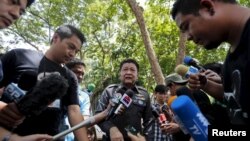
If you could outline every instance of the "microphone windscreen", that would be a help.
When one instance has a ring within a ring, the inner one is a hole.
[[[183,59],[184,64],[189,65],[192,60],[193,60],[192,57],[188,56],[184,56],[186,57]]]
[[[44,110],[48,107],[47,106],[57,99],[59,99],[66,94],[68,87],[68,83],[66,79],[62,76],[61,75],[56,73],[53,73],[49,75],[44,77],[41,81],[38,81],[35,87],[26,93],[26,95],[21,98],[17,103],[17,107],[21,113],[25,115],[26,116],[34,115],[38,115]]]
[[[37,81],[37,72],[33,71],[26,71],[22,73],[19,79],[18,83],[18,87],[22,89],[23,90],[28,91],[34,87]]]
[[[185,76],[188,71],[189,68],[186,66],[182,64],[180,64],[176,66],[175,71],[175,72],[183,77]]]
[[[189,97],[185,95],[181,95],[183,96],[179,96],[172,104],[171,107],[173,111],[178,118],[180,122],[181,126],[184,126],[195,141],[207,141],[208,139],[208,127],[209,123],[207,120],[196,105],[195,105]]]
[[[175,95],[174,96],[170,96],[168,99],[167,103],[170,107],[172,103],[177,97],[176,95]]]
[[[134,92],[130,89],[128,89],[125,93],[131,98],[134,94]]]

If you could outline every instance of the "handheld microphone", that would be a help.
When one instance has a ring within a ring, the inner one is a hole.
[[[175,114],[181,122],[185,128],[195,141],[207,141],[208,139],[208,127],[209,123],[207,120],[196,105],[195,105],[189,97],[185,95],[183,95],[178,97],[174,100],[171,106],[172,109]]]
[[[169,112],[169,107],[168,106],[164,104],[161,109],[162,109],[162,111],[164,114],[167,120],[168,121],[172,121],[172,116]]]
[[[122,98],[121,98],[119,103],[121,103],[119,105],[114,112],[114,115],[115,117],[124,105],[126,109],[127,108],[131,105],[132,101],[131,97],[135,94],[134,93],[131,89],[129,89],[123,94]]]
[[[36,84],[37,78],[36,80],[37,73],[33,71],[26,71],[22,73],[19,79],[18,84],[12,83],[9,84],[4,90],[1,100],[7,103],[11,103],[12,102],[17,101],[25,95],[26,91],[30,90]]]
[[[66,79],[64,77],[57,73],[53,73],[49,75],[44,77],[42,80],[37,82],[34,88],[27,92],[25,96],[23,96],[20,100],[16,102],[18,110],[25,116],[38,115],[44,110],[48,107],[47,106],[57,99],[59,99],[66,94],[68,87],[68,83]]]
[[[121,98],[123,93],[124,95],[125,91],[126,90],[120,89],[114,94],[114,95],[111,100],[113,103],[114,104],[109,111],[107,116],[106,120],[108,120],[112,117],[113,117],[116,110],[119,105],[119,101]]]
[[[1,101],[4,101],[6,103],[10,103],[18,100],[25,95],[25,91],[24,91],[18,87],[18,85],[14,83],[10,83],[9,86],[8,84],[6,88],[5,86],[1,99]]]
[[[200,66],[198,61],[190,56],[185,56],[183,60],[184,64],[188,65],[189,66],[193,66],[199,70],[203,71],[206,69],[204,67]]]
[[[166,117],[164,113],[162,113],[158,116],[160,117],[158,118],[161,125],[163,126],[167,124],[168,122]]]
[[[178,97],[175,95],[174,96],[170,96],[167,101],[167,105],[171,107],[172,102]]]
[[[190,74],[195,74],[199,73],[199,70],[196,68],[192,66],[188,67],[182,64],[180,64],[176,66],[175,71],[175,72],[185,78],[189,78]],[[199,78],[199,79],[202,84],[206,84],[207,80],[205,76],[200,75]]]

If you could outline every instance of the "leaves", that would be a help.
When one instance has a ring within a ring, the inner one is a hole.
[[[154,77],[148,60],[140,31],[134,15],[128,5],[124,0],[39,0],[32,6],[22,18],[8,29],[0,31],[2,33],[0,39],[1,46],[0,51],[4,52],[9,47],[14,47],[20,42],[26,42],[32,46],[40,50],[44,50],[43,46],[49,46],[50,40],[54,30],[59,26],[63,24],[72,24],[81,29],[84,33],[87,39],[87,43],[79,55],[87,65],[87,72],[85,76],[85,84],[90,83],[101,84],[104,80],[108,79],[110,83],[115,83],[119,81],[117,76],[120,62],[126,58],[133,58],[137,60],[140,65],[139,79],[145,87],[151,92],[155,85]],[[147,0],[143,10],[144,16],[157,58],[165,76],[174,71],[178,52],[179,36],[179,30],[169,15],[173,0]],[[207,51],[197,47],[191,42],[187,42],[186,47],[186,54],[198,59],[203,64],[216,61],[223,61],[228,48],[225,44],[218,50]],[[15,37],[9,39],[11,43],[6,45],[4,39],[7,35],[11,35]],[[241,0],[242,3],[249,6],[249,1]]]

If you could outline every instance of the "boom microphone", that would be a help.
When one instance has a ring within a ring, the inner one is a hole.
[[[192,66],[188,67],[182,64],[180,64],[176,66],[175,71],[175,72],[185,78],[189,78],[190,74],[195,74],[199,73],[199,70],[196,68]],[[207,80],[205,76],[199,75],[199,79],[202,84],[206,84]]]
[[[200,66],[198,61],[195,59],[189,56],[185,56],[185,58],[183,60],[184,64],[188,65],[189,66],[193,66],[198,69],[204,71],[205,70],[204,67]]]
[[[106,120],[109,120],[112,116],[113,118],[116,109],[117,109],[119,105],[119,101],[121,98],[123,93],[124,95],[125,91],[124,89],[120,89],[117,91],[116,92],[111,100],[114,105],[113,105],[109,111],[108,115],[107,116]]]
[[[38,81],[34,88],[27,92],[25,96],[23,96],[20,100],[16,102],[18,110],[21,111],[19,112],[25,115],[25,116],[38,115],[44,110],[48,107],[47,106],[57,99],[59,99],[66,94],[67,88],[68,90],[68,85],[67,80],[58,73],[53,73],[49,75],[44,77],[41,81]]]
[[[121,103],[119,105],[114,112],[115,115],[113,116],[116,116],[124,105],[126,109],[127,108],[131,105],[132,101],[131,97],[135,94],[134,93],[131,89],[129,89],[123,94],[122,98],[121,98],[119,103]]]
[[[73,131],[83,127],[89,127],[95,124],[96,124],[102,120],[105,119],[106,115],[107,115],[106,112],[107,111],[102,111],[104,112],[99,113],[94,116],[90,117],[87,119],[74,126],[73,127],[66,130],[58,134],[53,136],[53,140],[56,140],[64,136]]]
[[[195,105],[189,97],[185,95],[183,95],[176,98],[171,105],[171,107],[173,111],[177,117],[181,122],[180,122],[185,128],[195,141],[207,141],[208,139],[208,127],[209,123],[207,120],[196,105]]]

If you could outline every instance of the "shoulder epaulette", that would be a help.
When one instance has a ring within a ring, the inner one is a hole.
[[[106,88],[116,87],[120,86],[118,85],[120,84],[112,84],[110,85]]]
[[[138,86],[137,85],[138,90],[142,90],[143,91],[148,92],[144,87]]]

